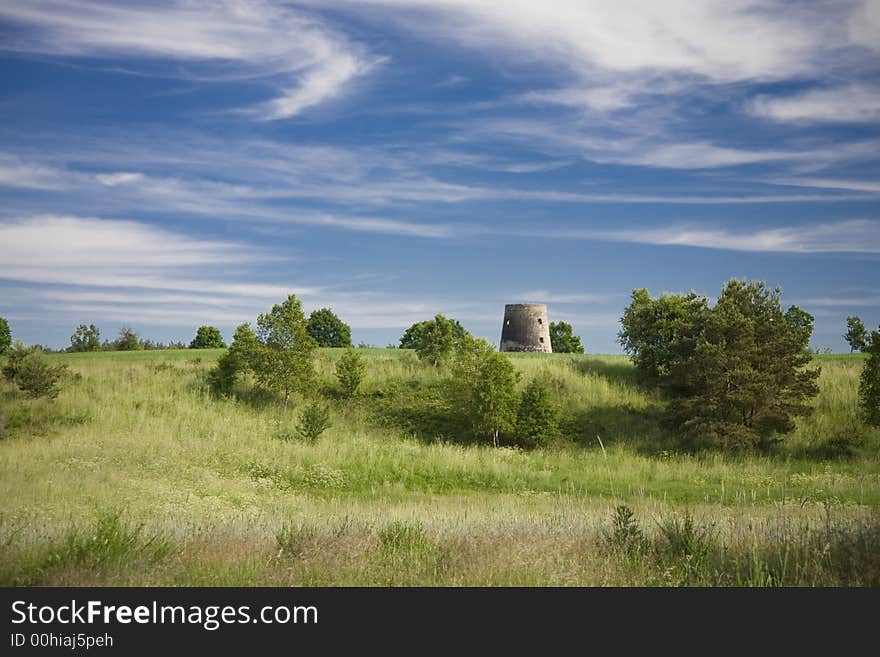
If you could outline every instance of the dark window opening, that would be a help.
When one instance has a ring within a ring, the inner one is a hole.
[[[540,343],[543,343],[544,341],[543,337],[540,337],[539,339]]]
[[[537,320],[539,325],[542,324],[542,320],[541,318],[537,318],[539,319]]]

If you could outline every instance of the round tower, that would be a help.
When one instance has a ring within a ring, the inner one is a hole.
[[[505,309],[500,348],[501,352],[539,352],[552,353],[546,304],[506,304]]]

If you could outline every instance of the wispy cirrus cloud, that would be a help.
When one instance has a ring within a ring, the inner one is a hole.
[[[343,94],[349,84],[382,60],[313,17],[277,4],[266,2],[182,2],[140,4],[132,2],[60,2],[56,0],[35,0],[24,3],[5,3],[0,6],[0,18],[18,25],[17,30],[6,35],[2,49],[74,57],[112,58],[119,55],[174,63],[161,71],[161,75],[202,82],[258,80],[276,87],[276,97],[248,109],[248,113],[267,119],[288,118]]]
[[[548,237],[588,239],[665,246],[681,246],[751,252],[818,253],[880,253],[880,220],[853,219],[820,224],[736,231],[725,228],[714,229],[696,225],[677,225],[661,227],[656,226],[621,230],[574,230],[548,231]]]
[[[852,84],[844,86],[811,90],[794,95],[780,96],[758,96],[749,105],[749,109],[752,114],[777,121],[812,122],[870,123],[880,120],[880,87],[874,87],[861,84]]]

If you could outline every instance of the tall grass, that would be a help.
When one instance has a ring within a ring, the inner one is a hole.
[[[335,365],[343,350],[322,350],[318,362],[321,389],[331,405],[331,427],[315,442],[278,439],[286,428],[293,427],[309,399],[293,399],[288,408],[244,384],[235,398],[214,398],[203,377],[221,351],[111,352],[52,356],[83,376],[50,404],[24,401],[5,385],[0,392],[0,580],[8,583],[291,584],[521,584],[866,583],[870,578],[864,547],[877,547],[876,510],[880,505],[880,435],[859,425],[854,413],[860,358],[825,357],[815,413],[802,419],[779,453],[767,455],[682,454],[656,421],[664,400],[637,385],[627,358],[611,356],[512,355],[522,383],[546,375],[563,409],[565,440],[548,448],[531,451],[475,443],[455,434],[443,404],[444,375],[403,350],[363,350],[369,368],[358,397],[350,403],[335,399]],[[623,559],[603,547],[611,509],[623,503],[632,508],[646,539],[665,546],[663,528],[686,533],[686,509],[716,527],[706,564],[687,576],[662,576],[681,552],[653,548],[651,559]],[[862,564],[861,572],[819,564],[791,569],[823,553],[822,531],[831,545],[842,545],[834,563]],[[833,446],[847,430],[859,433],[857,445],[845,454]],[[90,544],[84,537],[102,532],[111,537]],[[99,518],[113,518],[117,524],[99,531]],[[848,525],[866,528],[856,535],[838,532]],[[738,554],[718,566],[718,554]],[[607,459],[598,448],[596,434],[607,447]],[[150,564],[149,568],[124,568],[125,563]],[[113,557],[101,557],[102,541]]]

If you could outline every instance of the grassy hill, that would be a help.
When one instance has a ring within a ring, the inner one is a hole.
[[[690,584],[880,584],[880,432],[867,430],[854,418],[861,356],[819,356],[821,391],[814,410],[772,455],[678,454],[675,439],[657,423],[664,400],[637,385],[627,357],[511,354],[524,384],[545,372],[563,409],[564,439],[547,449],[531,451],[476,443],[456,432],[455,418],[444,404],[444,375],[401,350],[363,349],[369,369],[360,397],[351,402],[336,398],[333,370],[342,350],[322,350],[317,361],[323,390],[332,407],[332,427],[314,444],[289,438],[303,403],[296,398],[288,407],[244,384],[235,399],[217,399],[208,392],[203,375],[222,351],[158,351],[52,355],[79,375],[54,402],[25,400],[7,386],[0,389],[0,582],[7,584],[221,585],[400,584],[503,585]],[[623,504],[635,512],[631,520],[615,508]]]

